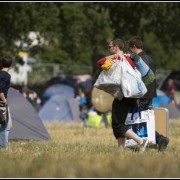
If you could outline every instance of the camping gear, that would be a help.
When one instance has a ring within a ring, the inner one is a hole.
[[[88,114],[87,123],[86,122],[87,127],[91,127],[98,128],[100,127],[100,123],[102,119],[102,116],[97,114],[98,113],[94,111],[90,111]]]
[[[100,67],[104,70],[109,70],[111,68],[112,64],[112,63],[111,59],[106,59],[106,60],[102,66]]]
[[[93,106],[97,111],[102,112],[106,112],[112,109],[112,103],[114,99],[113,96],[108,93],[106,93],[106,92],[95,87],[93,87],[92,93],[91,97],[92,95],[92,102]]]
[[[106,71],[104,69],[100,74],[94,85],[95,87],[105,91],[105,92],[110,93],[113,97],[118,99],[120,100],[124,97],[138,98],[143,96],[147,91],[147,89],[141,78],[141,75],[137,69],[133,69],[124,56],[120,56],[122,60],[116,60],[112,61],[113,63],[110,69]]]
[[[122,89],[124,97],[139,98],[143,96],[147,91],[147,89],[141,78],[141,76],[139,72],[136,68],[134,70],[131,66],[125,58],[126,57],[123,57],[123,61],[120,61],[122,65],[121,82]]]
[[[161,134],[166,137],[169,137],[169,110],[166,108],[160,107],[156,107],[158,108],[153,108],[155,116],[155,123],[156,131],[160,134]]]
[[[71,86],[63,84],[56,84],[52,85],[45,89],[45,90],[41,97],[42,105],[53,96],[59,94],[65,94],[69,96],[70,97],[74,97],[75,95],[74,89]]]
[[[128,127],[130,129],[134,132],[139,136],[144,139],[147,138],[149,142],[148,145],[156,144],[155,133],[155,119],[154,110],[150,109],[142,111],[139,110],[141,109],[137,109],[137,111],[133,111],[132,113],[128,113],[125,123]],[[125,143],[125,147],[136,147],[138,144],[132,139],[126,139]]]
[[[17,90],[11,87],[8,91],[7,98],[12,120],[12,128],[10,131],[9,135],[9,139],[34,140],[49,140],[51,139],[44,125],[39,117],[37,112],[29,101]]]
[[[121,81],[121,73],[122,69],[120,61],[116,60],[114,60],[112,65],[110,69],[107,71],[103,70],[99,75],[94,85],[94,87],[95,87],[106,92],[107,93],[111,94],[114,97],[120,100],[124,97],[123,96],[122,90],[120,85]]]
[[[143,82],[146,84],[144,85],[149,85],[151,83],[155,80],[155,75],[151,69],[149,67],[142,59],[140,56],[134,53],[129,56],[134,60],[134,63],[139,72],[141,73]]]

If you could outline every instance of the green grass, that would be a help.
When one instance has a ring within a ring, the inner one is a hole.
[[[52,139],[49,141],[10,141],[8,149],[0,149],[0,178],[176,178],[180,177],[180,173],[179,169],[180,165],[180,121],[176,120],[170,120],[169,125],[169,134],[170,142],[168,148],[165,152],[159,152],[157,149],[149,148],[142,154],[133,151],[129,149],[122,151],[117,148],[117,142],[113,135],[111,128],[106,128],[102,123],[99,129],[87,128],[83,128],[82,122],[70,123],[65,123],[61,122],[57,123],[46,123],[45,125]]]

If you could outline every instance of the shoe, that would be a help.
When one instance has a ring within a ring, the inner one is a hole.
[[[139,151],[140,153],[144,152],[147,146],[149,141],[147,140],[149,139],[143,139],[143,143],[138,146]]]
[[[169,138],[162,136],[161,136],[158,142],[158,149],[159,151],[163,151],[166,150],[167,146],[169,142]]]

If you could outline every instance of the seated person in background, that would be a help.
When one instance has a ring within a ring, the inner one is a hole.
[[[173,79],[169,79],[167,85],[167,86],[165,90],[165,94],[170,98],[172,104],[173,103],[174,105],[178,105],[177,104],[175,97],[176,87],[174,83]]]
[[[36,92],[30,89],[26,86],[23,86],[22,91],[22,95],[27,98],[30,103],[34,106],[37,105],[37,104],[39,100],[38,96]]]

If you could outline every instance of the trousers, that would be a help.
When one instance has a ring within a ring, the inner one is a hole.
[[[0,148],[4,148],[8,146],[8,141],[9,133],[12,127],[12,119],[10,114],[10,110],[8,106],[8,110],[9,120],[7,124],[8,125],[0,125]]]
[[[123,98],[122,100],[114,99],[113,103],[112,104],[112,127],[115,138],[118,139],[120,137],[125,137],[125,134],[128,129],[129,128],[125,125],[125,121],[129,112],[132,112],[133,108],[136,107],[137,107],[137,99],[131,98]]]

